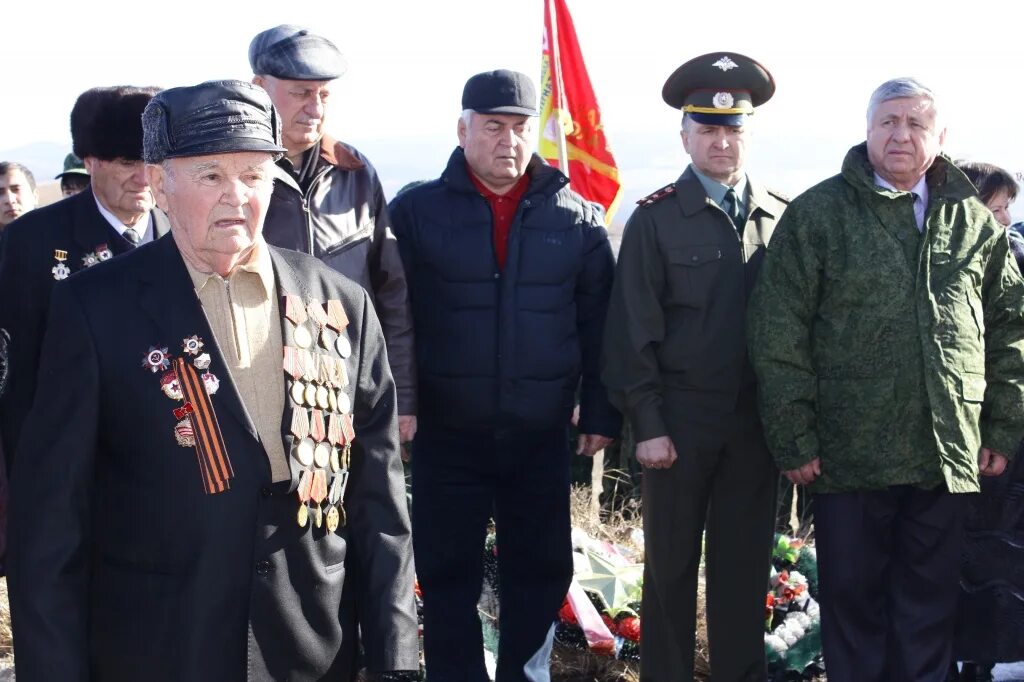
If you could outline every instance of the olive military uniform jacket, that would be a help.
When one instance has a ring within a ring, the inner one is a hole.
[[[977,455],[982,445],[1011,457],[1024,432],[1024,283],[1009,249],[1006,233],[978,198],[969,180],[944,156],[938,157],[926,175],[929,197],[923,234],[916,228],[912,194],[877,187],[864,143],[849,151],[840,174],[821,183],[795,199],[778,227],[750,306],[750,351],[760,382],[760,403],[768,443],[781,470],[792,470],[820,457],[822,474],[810,488],[815,492],[869,490],[904,484],[929,488],[945,483],[952,492],[978,491]]]
[[[637,442],[667,435],[663,405],[666,391],[671,391],[675,408],[726,413],[733,411],[742,390],[753,387],[754,376],[747,358],[744,326],[747,301],[772,232],[787,203],[784,198],[749,180],[748,217],[741,237],[725,212],[709,198],[698,178],[689,167],[677,182],[640,201],[625,227],[606,324],[602,377],[613,401],[632,421]]]
[[[278,296],[292,295],[306,304],[339,300],[349,322],[342,333],[353,350],[342,362],[354,425],[349,478],[343,501],[348,523],[336,528],[296,524],[301,465],[290,456],[291,480],[273,484],[267,454],[234,384],[171,235],[71,279],[55,289],[41,361],[36,402],[26,421],[11,497],[10,592],[19,681],[273,682],[354,679],[359,623],[367,668],[372,672],[418,669],[411,538],[398,445],[395,393],[379,324],[364,290],[309,256],[270,247]],[[196,335],[203,341],[209,370],[221,383],[209,397],[234,475],[227,490],[206,494],[195,447],[179,440],[182,402],[161,390],[162,370],[148,367],[153,347],[184,360],[183,340]],[[294,407],[285,406],[281,434],[287,444],[294,433]],[[283,342],[294,347],[291,321],[281,319]]]

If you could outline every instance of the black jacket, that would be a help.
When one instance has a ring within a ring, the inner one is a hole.
[[[91,186],[77,195],[30,212],[10,224],[0,235],[0,325],[10,336],[7,387],[0,390],[0,429],[8,474],[22,425],[34,397],[36,373],[51,293],[56,282],[53,270],[57,264],[55,250],[67,251],[65,264],[72,274],[88,267],[83,259],[106,246],[114,257],[127,252],[134,247],[112,227],[99,211]],[[167,233],[170,227],[166,217],[160,210],[153,210],[149,216],[157,237]]]
[[[578,390],[581,408],[580,432],[618,437],[621,419],[609,402],[599,379],[599,355],[606,311],[615,264],[600,211],[568,188],[566,177],[535,155],[528,167],[530,182],[511,225],[505,269],[498,268],[494,251],[490,205],[471,182],[462,148],[455,149],[441,178],[403,192],[391,205],[392,222],[408,277],[416,339],[420,422],[458,429],[549,428],[568,424]]]
[[[345,329],[353,351],[346,361],[355,430],[350,478],[344,500],[349,522],[335,531],[296,525],[298,464],[291,456],[292,484],[272,484],[269,461],[229,374],[171,235],[57,286],[42,352],[37,401],[27,420],[11,495],[10,595],[19,681],[192,682],[347,680],[354,676],[357,616],[362,631],[366,666],[372,671],[418,668],[410,532],[397,439],[394,385],[387,366],[380,328],[365,291],[306,255],[270,248],[278,294],[295,294],[305,301],[339,299],[350,322]],[[212,359],[209,369],[222,382],[211,400],[235,475],[227,492],[205,494],[195,451],[175,442],[176,403],[161,392],[159,374],[141,365],[151,346],[181,356],[183,338],[199,335]],[[283,343],[293,345],[289,324],[282,320]],[[290,430],[291,407],[284,408],[282,432]]]

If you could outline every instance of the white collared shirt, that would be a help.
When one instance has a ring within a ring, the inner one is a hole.
[[[914,198],[914,202],[913,206],[915,219],[919,231],[923,232],[924,224],[929,197],[929,193],[925,177],[923,175],[910,191]],[[874,173],[874,180],[876,185],[885,189],[898,192],[903,191],[898,189],[884,179],[878,173]]]
[[[140,236],[139,245],[153,241],[154,237],[153,230],[151,224],[150,211],[146,211],[136,224],[131,226]],[[123,236],[125,231],[130,227],[124,224],[112,213],[106,209],[94,194],[94,199],[101,214],[118,233]]]

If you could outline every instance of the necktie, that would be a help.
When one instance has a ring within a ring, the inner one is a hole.
[[[124,231],[123,236],[134,246],[138,245],[141,237],[137,231],[133,228],[128,228]]]
[[[741,215],[735,191],[731,186],[727,191],[723,203],[723,208],[731,219],[737,231],[742,233],[746,219]]]

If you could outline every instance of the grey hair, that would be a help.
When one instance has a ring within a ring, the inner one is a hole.
[[[465,109],[461,112],[460,117],[462,121],[466,126],[470,126],[472,115],[476,112],[472,109]]]
[[[913,77],[901,77],[887,81],[879,86],[871,95],[867,111],[867,119],[870,124],[875,111],[880,104],[894,99],[922,97],[930,101],[938,120],[939,110],[935,92]]]

